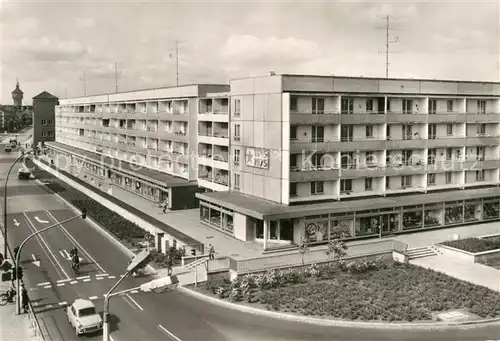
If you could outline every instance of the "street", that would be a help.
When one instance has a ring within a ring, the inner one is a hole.
[[[392,331],[315,326],[272,319],[230,310],[199,300],[177,291],[167,291],[161,294],[132,291],[125,295],[111,298],[111,338],[115,341],[158,340],[189,341],[202,341],[313,340],[490,340],[500,334],[500,326],[456,331]],[[124,272],[130,258],[125,252],[110,241],[89,222],[81,219],[77,219],[50,230],[29,242],[23,250],[21,259],[25,274],[24,278],[33,304],[40,318],[46,326],[53,341],[78,340],[66,317],[66,306],[78,298],[91,299],[101,313],[103,308],[103,296]],[[53,194],[49,193],[34,181],[21,181],[16,179],[14,171],[9,182],[9,240],[12,247],[19,244],[31,233],[75,215],[76,214]],[[76,278],[71,269],[69,252],[74,245],[78,248],[81,261],[80,275]],[[153,278],[143,277],[126,279],[117,291],[136,287]],[[11,164],[4,159],[0,164],[0,171],[4,175]],[[82,337],[87,340],[102,340],[102,334]]]

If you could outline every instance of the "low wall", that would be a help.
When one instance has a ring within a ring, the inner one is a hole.
[[[395,262],[404,263],[408,263],[409,259],[409,256],[405,253],[394,250],[392,253],[392,258]]]
[[[181,240],[177,239],[167,233],[163,230],[159,228],[139,217],[133,214],[116,204],[110,201],[93,191],[81,185],[60,172],[51,168],[38,160],[34,159],[34,163],[41,169],[49,173],[68,184],[68,185],[81,192],[90,198],[100,203],[107,208],[133,223],[154,236],[158,233],[163,233],[167,239],[171,241],[170,245],[172,245],[174,238],[176,241],[178,248],[190,246]]]
[[[478,263],[487,264],[490,262],[495,261],[500,259],[500,249],[486,251],[475,253],[468,252],[463,250],[444,245],[440,244],[435,245],[443,254],[466,261],[472,263]]]

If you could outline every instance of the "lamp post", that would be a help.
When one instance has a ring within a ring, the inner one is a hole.
[[[21,307],[21,300],[22,296],[20,292],[20,282],[18,274],[19,265],[20,261],[20,257],[23,246],[31,239],[36,236],[50,229],[81,217],[84,219],[86,218],[87,211],[84,207],[81,214],[64,220],[60,222],[56,222],[56,223],[52,225],[35,232],[29,236],[22,242],[16,255],[14,272],[16,275],[16,286],[17,298],[16,311],[18,315],[20,315]]]
[[[17,163],[17,162],[23,158],[28,154],[32,153],[34,151],[30,150],[25,152],[16,159],[10,167],[5,179],[4,188],[4,212],[3,210],[4,216],[4,255],[6,259],[7,257],[8,249],[7,228],[7,189],[9,176],[12,170]]]
[[[112,293],[123,281],[127,277],[133,272],[137,270],[146,266],[149,262],[151,258],[151,250],[143,250],[138,254],[134,257],[127,267],[126,272],[113,286],[108,292],[105,296],[104,304],[103,321],[103,341],[109,341],[109,303],[110,298],[119,294],[123,292],[112,294]]]

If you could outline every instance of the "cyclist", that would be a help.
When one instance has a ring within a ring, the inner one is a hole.
[[[73,257],[71,258],[78,257],[78,250],[75,245],[74,247],[73,245],[73,247],[70,252],[70,256]]]

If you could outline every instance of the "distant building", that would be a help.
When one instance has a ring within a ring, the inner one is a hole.
[[[12,97],[14,102],[14,106],[19,107],[23,106],[22,105],[23,96],[23,92],[20,88],[18,79],[16,83],[16,87],[12,92]]]
[[[24,94],[20,88],[19,81],[17,81],[16,86],[12,93],[13,104],[9,105],[0,105],[0,124],[1,130],[6,130],[13,131],[22,126],[24,122],[30,122],[33,110],[33,106],[26,105],[22,106],[22,102]]]
[[[33,98],[33,106],[34,110],[33,121],[33,146],[37,146],[40,144],[47,142],[55,141],[55,108],[59,103],[58,98],[45,91],[44,91]]]

